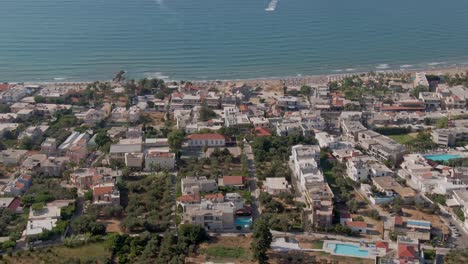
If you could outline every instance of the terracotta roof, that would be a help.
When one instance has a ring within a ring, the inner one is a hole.
[[[205,194],[204,198],[208,200],[223,199],[224,199],[224,195],[221,193],[218,193],[214,194]]]
[[[25,186],[25,184],[20,182],[16,182],[15,184],[15,188],[18,189],[23,189]]]
[[[15,197],[11,203],[9,204],[7,208],[11,210],[15,211],[20,207],[21,201],[19,198]]]
[[[32,176],[27,174],[23,174],[22,176],[21,174],[21,178],[25,180],[29,180],[32,179]]]
[[[5,83],[1,84],[0,85],[0,92],[6,91],[9,87],[9,84],[3,84]]]
[[[394,219],[394,224],[397,225],[401,225],[399,226],[403,225],[403,221],[402,217],[398,216],[397,215]]]
[[[362,221],[346,221],[345,224],[346,226],[351,227],[363,228],[367,228],[367,223]]]
[[[412,259],[417,257],[416,251],[413,246],[403,244],[399,244],[398,247],[398,257],[401,258],[408,258]]]
[[[244,183],[243,176],[224,176],[223,179],[223,184],[226,185],[243,185]]]
[[[417,111],[424,110],[424,107],[417,107],[399,106],[384,106],[380,109],[383,111]]]
[[[169,152],[153,151],[152,151],[148,153],[149,156],[156,157],[166,157],[164,158],[172,157],[173,155],[173,153]]]
[[[201,199],[199,195],[185,195],[178,197],[176,200],[179,202],[192,203],[196,202],[200,202]]]
[[[187,136],[188,139],[195,140],[221,140],[226,138],[223,136],[224,135],[212,133],[207,133],[209,134],[192,134]]]
[[[100,195],[112,193],[114,188],[113,186],[95,186],[97,187],[93,187],[93,194],[96,195]]]
[[[383,248],[388,249],[388,243],[383,241],[379,241],[375,243],[375,246],[378,248]]]
[[[262,127],[255,127],[255,134],[258,136],[271,136],[272,134],[266,129]]]

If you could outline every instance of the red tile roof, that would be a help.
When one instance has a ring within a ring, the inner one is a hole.
[[[201,199],[199,195],[185,195],[178,197],[176,200],[179,202],[191,203],[200,202]]]
[[[9,84],[2,83],[1,85],[0,83],[0,92],[6,91],[9,87]]]
[[[223,179],[223,184],[226,185],[243,185],[244,183],[243,176],[224,176]]]
[[[32,179],[32,176],[27,174],[24,174],[20,176],[25,180],[29,180]]]
[[[399,106],[383,106],[381,109],[381,111],[421,111],[425,109],[424,107],[417,107]]]
[[[255,134],[258,136],[271,136],[272,134],[266,129],[262,127],[255,127]]]
[[[346,221],[345,224],[346,226],[351,227],[363,228],[367,228],[367,223],[362,221]]]
[[[403,221],[402,217],[398,216],[396,216],[394,220],[394,224],[397,225],[401,225],[399,226],[403,225]]]
[[[402,244],[399,244],[398,247],[398,257],[401,258],[409,259],[413,259],[417,258],[417,254],[415,249],[414,246]]]
[[[223,136],[224,135],[212,133],[208,133],[206,134],[192,134],[187,136],[188,139],[193,140],[222,140],[226,138]]]
[[[378,248],[383,248],[388,249],[388,243],[383,241],[380,241],[376,242],[375,246]]]
[[[94,195],[98,195],[109,194],[113,192],[114,187],[112,186],[95,186],[97,187],[93,187],[93,193]]]
[[[20,182],[16,182],[15,184],[15,188],[18,189],[23,189],[25,186],[25,184]]]
[[[17,198],[12,199],[14,200],[9,204],[7,208],[11,210],[15,211],[20,207],[21,201],[20,199],[16,197]]]
[[[224,199],[224,195],[221,193],[218,193],[214,194],[205,194],[204,198],[208,200],[211,200]]]

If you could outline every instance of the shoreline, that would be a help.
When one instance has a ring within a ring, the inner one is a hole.
[[[467,63],[462,65],[455,65],[425,68],[419,69],[381,69],[366,71],[352,71],[334,72],[329,74],[307,75],[280,76],[247,78],[227,79],[212,79],[194,80],[186,79],[183,81],[188,81],[200,85],[204,84],[225,83],[246,83],[244,84],[263,82],[265,83],[289,80],[299,81],[309,81],[306,83],[320,84],[327,83],[329,78],[336,78],[356,75],[367,74],[371,72],[380,73],[400,73],[413,74],[417,72],[424,72],[427,74],[449,74],[464,73],[468,71],[468,67]],[[91,84],[95,82],[113,82],[111,78],[107,80],[103,79],[102,80],[72,81],[61,80],[51,81],[35,81],[13,82],[4,82],[11,84],[21,84],[32,85],[36,84],[53,85],[72,85],[70,84],[78,85]],[[174,82],[178,82],[181,80],[173,80],[169,78],[167,79],[162,79],[167,83]],[[147,78],[151,80],[156,78]]]

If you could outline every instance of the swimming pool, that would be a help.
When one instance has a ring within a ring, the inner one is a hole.
[[[238,226],[245,228],[249,228],[252,224],[252,219],[249,217],[239,217],[235,218],[235,224],[236,228]]]
[[[360,249],[359,246],[352,245],[348,244],[343,244],[327,243],[327,248],[331,250],[335,253],[341,255],[351,256],[356,257],[369,257],[369,251]]]
[[[407,224],[412,225],[426,227],[431,227],[431,223],[426,221],[419,221],[413,220],[409,220],[408,219]]]
[[[452,159],[462,158],[460,157],[462,156],[455,154],[432,154],[430,155],[425,155],[424,157],[427,159],[435,161],[448,161]]]

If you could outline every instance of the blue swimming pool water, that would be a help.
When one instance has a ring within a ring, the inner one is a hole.
[[[429,222],[413,221],[409,220],[411,221],[407,221],[407,224],[413,225],[426,227],[430,227],[431,225],[431,223]]]
[[[424,157],[427,159],[435,161],[447,161],[452,159],[456,159],[461,157],[460,155],[452,154],[433,154],[431,155],[425,155]]]
[[[236,226],[247,227],[247,228],[251,226],[252,224],[252,219],[249,217],[239,217],[235,219],[235,224]]]
[[[328,249],[334,249],[334,253],[342,255],[345,255],[357,257],[368,257],[369,255],[369,251],[367,250],[363,250],[361,249],[357,246],[346,244],[338,244],[330,243],[327,245]]]

